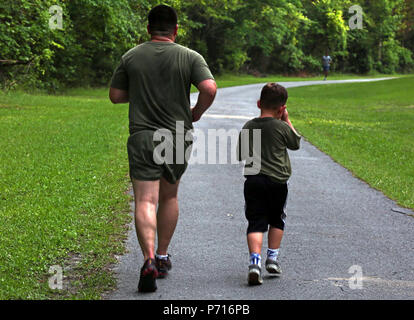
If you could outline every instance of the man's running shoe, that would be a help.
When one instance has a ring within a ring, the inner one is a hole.
[[[277,261],[275,261],[271,259],[267,259],[265,263],[266,269],[269,273],[276,275],[281,275],[282,271],[281,267],[280,266]]]
[[[261,274],[261,268],[256,264],[251,264],[249,267],[248,280],[248,284],[251,285],[259,285],[263,283],[263,280]]]
[[[155,259],[150,258],[145,261],[145,262],[142,268],[141,269],[139,282],[138,287],[138,291],[141,292],[153,292],[157,290],[156,281],[157,275],[158,277],[158,272],[157,267],[155,263]]]
[[[158,259],[160,258],[156,257],[156,264],[158,272],[158,278],[164,278],[168,275],[168,271],[172,268],[172,264],[170,259],[170,255],[168,253],[168,258],[166,259]]]

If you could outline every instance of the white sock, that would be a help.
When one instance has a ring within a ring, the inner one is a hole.
[[[161,260],[167,260],[168,258],[168,253],[167,255],[163,255],[155,254],[156,258],[157,258]]]
[[[260,254],[256,253],[251,253],[250,256],[250,264],[255,264],[259,266],[260,268],[261,266],[261,258]]]
[[[275,261],[276,261],[279,253],[279,248],[277,249],[269,249],[271,248],[267,249],[267,258],[272,260]]]

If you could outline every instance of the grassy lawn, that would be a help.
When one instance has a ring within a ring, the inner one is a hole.
[[[329,155],[336,161],[353,172],[353,174],[366,182],[403,206],[414,209],[414,77],[407,77],[402,79],[356,84],[335,84],[323,86],[314,86],[289,89],[289,108],[294,124],[303,135],[313,144]]]
[[[124,252],[122,240],[125,236],[125,225],[129,219],[128,196],[124,193],[128,188],[126,143],[127,135],[127,105],[113,106],[105,97],[85,98],[58,96],[36,95],[15,92],[7,94],[0,93],[0,177],[0,299],[98,299],[102,291],[114,285],[114,279],[108,269],[109,264],[116,262],[112,254]],[[65,290],[50,291],[48,284],[49,268],[53,265],[60,265],[63,269]]]
[[[104,89],[72,89],[57,95],[18,92],[0,93],[0,226],[0,299],[99,299],[104,291],[113,287],[115,282],[109,266],[116,261],[113,255],[122,253],[124,249],[122,240],[126,238],[125,225],[129,220],[129,196],[125,193],[129,185],[126,143],[128,132],[128,105],[112,105],[107,98],[108,90]],[[402,79],[374,83],[318,86],[290,89],[289,110],[295,125],[306,138],[357,175],[404,206],[414,208],[414,105],[414,77],[406,77]],[[219,87],[261,82],[299,80],[294,78],[237,76],[225,75],[217,79]],[[50,290],[48,284],[49,268],[54,265],[63,266],[64,290]],[[355,77],[337,76],[342,79]]]
[[[257,77],[250,75],[244,75],[224,74],[216,77],[216,81],[219,88],[245,85],[259,83],[276,82],[299,81],[319,81],[323,80],[323,75],[308,77],[287,77],[280,75],[270,75],[262,77]],[[108,95],[107,88],[98,88],[93,90],[86,88],[76,88],[74,89],[70,89],[63,93],[65,95],[86,97],[87,96],[93,98],[102,98]],[[394,77],[407,77],[407,75],[396,74],[392,75],[376,74],[365,75],[343,74],[330,74],[327,80],[336,80],[359,79],[371,78]],[[197,88],[192,85],[191,92],[197,92]]]

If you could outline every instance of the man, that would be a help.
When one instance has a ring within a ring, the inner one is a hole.
[[[145,262],[141,270],[138,288],[138,292],[152,292],[157,289],[156,278],[166,276],[171,267],[171,263],[168,248],[176,226],[178,217],[178,201],[177,197],[179,181],[187,166],[187,161],[175,161],[185,155],[178,155],[178,135],[174,140],[174,163],[157,163],[154,154],[157,144],[154,134],[157,130],[169,130],[176,137],[177,123],[183,124],[185,133],[193,128],[192,122],[198,121],[214,100],[217,88],[214,79],[203,57],[196,52],[175,43],[178,27],[175,9],[165,5],[155,6],[149,13],[147,30],[151,36],[151,40],[135,47],[122,56],[121,61],[112,78],[109,96],[113,103],[129,103],[129,127],[130,135],[127,145],[131,179],[133,186],[135,202],[135,224],[139,243],[143,253]],[[194,108],[190,108],[190,89],[192,83],[199,89],[198,100]],[[158,244],[156,252],[154,252],[156,232],[158,237]],[[191,146],[191,142],[186,142],[186,150]]]
[[[330,67],[332,60],[328,53],[329,52],[326,52],[326,56],[325,54],[322,58],[322,63],[323,67],[324,75],[325,76],[324,81],[326,81],[330,70]]]

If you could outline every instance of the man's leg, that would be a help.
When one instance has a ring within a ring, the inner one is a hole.
[[[156,213],[156,207],[158,202],[160,181],[143,181],[132,179],[135,202],[135,223],[138,240],[144,256],[145,261],[149,258],[155,259],[154,252],[156,228],[157,224]]]
[[[157,215],[157,227],[158,243],[157,254],[162,255],[167,255],[169,245],[175,230],[177,224],[179,212],[178,201],[178,192],[179,180],[175,184],[171,184],[162,177],[160,181],[159,194],[159,203]]]

